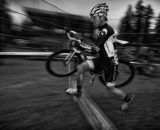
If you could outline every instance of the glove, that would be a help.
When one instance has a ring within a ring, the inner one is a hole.
[[[100,49],[98,47],[94,46],[92,46],[91,49],[91,54],[97,54],[95,53],[99,52]]]
[[[82,48],[80,44],[81,44],[81,43],[77,41],[73,41],[72,45],[82,51],[84,50],[83,46]]]
[[[91,54],[96,54],[97,52],[94,47],[91,47]]]

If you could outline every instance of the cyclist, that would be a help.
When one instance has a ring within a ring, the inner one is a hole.
[[[107,3],[102,3],[95,5],[90,12],[90,15],[91,21],[95,27],[96,28],[98,29],[98,39],[97,37],[95,44],[100,48],[98,49],[95,47],[94,46],[90,48],[90,52],[93,54],[94,54],[98,53],[99,57],[91,60],[87,60],[83,62],[77,66],[77,89],[71,90],[72,89],[67,89],[66,92],[68,94],[74,94],[79,96],[81,93],[81,88],[82,88],[84,72],[91,70],[98,72],[99,71],[104,70],[105,74],[106,86],[107,90],[114,95],[119,97],[124,102],[121,106],[121,108],[122,110],[127,109],[129,104],[133,101],[134,95],[132,94],[127,94],[121,90],[117,88],[115,88],[116,82],[116,73],[118,65],[118,62],[117,51],[114,45],[115,36],[113,28],[107,23],[107,15],[109,10],[107,5],[105,4]],[[82,47],[85,49],[85,46]],[[88,45],[87,48],[88,50]]]

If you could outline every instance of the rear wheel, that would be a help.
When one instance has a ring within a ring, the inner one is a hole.
[[[114,87],[119,88],[120,88],[125,86],[131,82],[134,78],[135,74],[135,70],[134,65],[127,61],[122,59],[119,59],[119,63],[116,77],[116,86]],[[106,82],[104,78],[104,74],[102,73],[103,74],[99,75],[99,79],[102,84],[106,85]]]

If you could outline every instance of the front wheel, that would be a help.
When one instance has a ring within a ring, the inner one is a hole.
[[[61,50],[54,53],[47,59],[46,66],[47,71],[52,75],[56,76],[57,77],[66,77],[71,75],[77,71],[76,66],[79,62],[80,58],[79,59],[79,55],[77,55],[77,54],[73,56],[70,60],[68,60],[72,54],[72,52],[68,50],[64,49],[65,50]]]
[[[119,88],[120,88],[125,86],[129,84],[134,78],[135,74],[135,70],[134,65],[127,61],[122,59],[119,59],[119,63],[117,72],[116,77],[116,86],[114,87]],[[101,83],[105,85],[106,85],[106,82],[104,78],[104,74],[102,74],[98,76]]]

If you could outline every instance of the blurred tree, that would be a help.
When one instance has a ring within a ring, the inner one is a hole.
[[[135,10],[136,8],[135,13],[135,27],[136,25],[135,33],[137,33],[136,36],[136,40],[141,43],[143,42],[143,37],[144,39],[143,35],[144,36],[143,34],[145,29],[145,23],[146,21],[144,15],[145,17],[145,7],[143,5],[143,1],[141,0],[139,0],[135,6]]]
[[[129,40],[129,42],[132,38],[132,35],[128,35],[128,33],[133,33],[134,29],[134,19],[133,21],[134,17],[134,14],[132,10],[132,6],[130,5],[129,5],[125,15],[121,20],[119,27],[119,35],[120,33],[119,38],[120,38],[124,40]]]
[[[152,35],[149,34],[149,30],[150,30],[151,23],[150,21],[153,16],[154,15],[153,10],[150,5],[146,6],[143,5],[143,0],[139,0],[136,5],[135,7],[136,11],[135,9],[136,25],[136,29],[135,33],[137,34],[137,43],[142,44],[153,43],[151,42],[152,40]],[[139,48],[141,48],[140,46],[138,49],[137,47],[136,56],[135,56],[137,60],[139,53],[140,55],[141,49]]]
[[[138,1],[135,6],[135,10],[134,12],[131,5],[129,5],[125,15],[122,19],[119,26],[119,37],[125,40],[127,40],[131,42],[135,42],[139,44],[136,45],[141,46],[143,44],[153,44],[154,36],[150,34],[151,28],[151,20],[154,16],[154,12],[151,6],[151,5],[144,6],[143,4],[143,0],[138,0]],[[138,56],[140,51],[138,46],[138,48],[136,50],[136,54],[135,58]],[[160,23],[159,22],[159,26],[158,29],[160,27]]]
[[[7,2],[6,0],[0,0],[0,24],[1,22],[0,29],[1,27],[0,32],[0,43],[2,47],[3,45],[9,43],[12,39],[13,38],[6,36],[9,35],[10,35],[11,31],[10,32],[11,25],[11,21],[9,16],[8,16],[6,8]]]
[[[152,36],[150,32],[151,30],[151,23],[152,25],[151,20],[152,20],[154,16],[154,12],[151,6],[149,4],[147,7],[146,5],[144,12],[145,10],[144,14],[145,12],[144,16],[145,22],[144,28],[144,32],[142,33],[146,33],[144,35],[144,39],[143,40],[144,44],[148,44],[153,43],[153,34]]]
[[[148,5],[145,9],[145,16],[144,16],[146,19],[145,32],[148,33],[150,32],[151,20],[154,16],[154,12],[151,6],[152,5]]]
[[[152,36],[148,33],[150,33],[151,21],[152,17],[153,19],[154,13],[152,7],[149,5],[145,7],[142,0],[140,0],[136,3],[135,7],[135,11],[134,12],[131,5],[129,5],[125,15],[122,19],[119,26],[119,31],[120,35],[119,37],[125,40],[131,41],[134,42],[144,43],[152,41]]]
[[[4,51],[4,45],[7,41],[7,37],[5,37],[5,34],[7,34],[9,30],[9,28],[8,28],[10,24],[10,22],[8,22],[8,17],[7,17],[5,8],[6,2],[5,0],[0,0],[0,52]],[[3,65],[4,63],[4,58],[0,58],[0,65]]]
[[[157,19],[155,28],[156,36],[155,38],[156,42],[160,42],[160,12],[159,15]]]

